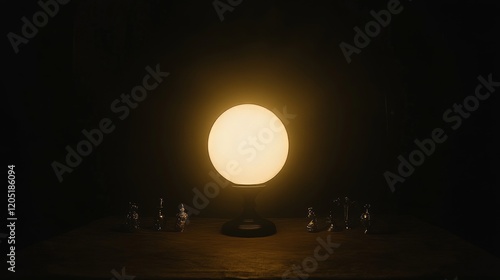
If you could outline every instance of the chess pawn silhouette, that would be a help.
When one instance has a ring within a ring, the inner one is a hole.
[[[317,219],[314,211],[312,207],[309,207],[308,210],[308,219],[311,219],[306,227],[308,232],[316,232],[317,230]]]
[[[361,214],[360,220],[361,218],[361,224],[362,224],[364,229],[364,233],[367,234],[369,232],[371,224],[371,216],[369,212],[370,204],[366,204],[365,207],[365,212]]]
[[[138,207],[136,203],[129,202],[129,210],[127,214],[126,221],[126,225],[128,230],[130,231],[134,231],[140,229],[140,224],[138,211]]]

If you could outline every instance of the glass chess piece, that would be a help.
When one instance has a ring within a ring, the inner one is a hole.
[[[352,228],[350,225],[350,218],[349,213],[350,207],[356,202],[351,200],[347,197],[345,197],[344,200],[343,205],[344,211],[344,215],[345,229],[347,230]]]
[[[158,208],[158,212],[155,218],[154,228],[156,231],[160,231],[165,229],[166,221],[166,219],[163,206],[163,198],[160,198],[160,204]]]
[[[329,216],[327,220],[330,224],[328,231],[335,231],[337,225],[334,224],[334,218],[335,214],[333,214],[337,211],[337,207],[343,206],[343,201],[340,197],[333,200],[331,206]]]
[[[134,231],[140,229],[140,224],[138,211],[138,207],[136,203],[130,202],[129,203],[129,210],[126,217],[126,225],[128,230],[130,231]]]
[[[369,208],[372,206],[369,204],[365,204],[364,209],[365,207],[365,212],[361,214],[361,218],[360,216],[362,226],[363,226],[365,235],[366,234],[369,233],[370,228],[371,224],[371,217],[369,212]]]
[[[327,230],[327,231],[332,232],[335,230],[334,219],[333,209],[332,211],[331,209],[328,217],[327,220],[328,224],[329,222],[329,226]]]
[[[316,232],[317,230],[317,219],[315,213],[313,209],[313,207],[309,207],[308,210],[308,216],[307,216],[310,221],[309,222],[306,227],[308,232]]]
[[[185,209],[182,203],[179,206],[179,211],[176,216],[176,222],[175,227],[176,231],[180,232],[184,232],[186,224],[186,223],[188,220],[189,216],[185,211]]]

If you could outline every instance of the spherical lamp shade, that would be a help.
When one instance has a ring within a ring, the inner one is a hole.
[[[278,174],[286,162],[289,147],[288,136],[285,127],[279,118],[271,111],[263,107],[252,104],[245,104],[231,107],[218,117],[211,129],[208,140],[208,150],[210,159],[216,170],[224,177],[237,186],[248,186],[262,185]]]

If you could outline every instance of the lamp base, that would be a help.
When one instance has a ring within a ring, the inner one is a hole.
[[[222,234],[230,236],[241,237],[263,237],[272,235],[276,233],[276,227],[273,222],[263,218],[237,218],[229,221],[224,224],[221,229]]]
[[[239,217],[227,222],[222,226],[221,233],[225,235],[239,237],[263,237],[272,235],[276,233],[276,226],[270,221],[259,216],[255,209],[255,198],[264,185],[255,185],[251,187],[246,186],[237,188],[244,198],[243,211]]]

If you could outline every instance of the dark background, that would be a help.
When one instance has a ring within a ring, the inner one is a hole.
[[[308,206],[316,206],[318,215],[326,217],[331,199],[347,195],[361,204],[371,202],[373,217],[389,214],[412,214],[452,232],[500,257],[499,194],[499,100],[497,91],[454,132],[442,119],[443,112],[474,92],[478,76],[492,73],[495,80],[500,80],[498,49],[498,5],[491,1],[400,1],[404,8],[361,53],[352,55],[352,63],[347,63],[339,47],[342,41],[353,45],[354,26],[362,27],[373,18],[368,11],[385,9],[388,1],[244,1],[220,21],[211,1],[98,1],[71,1],[15,54],[6,36],[8,32],[20,33],[23,15],[29,18],[40,9],[35,1],[12,1],[2,6],[3,50],[2,66],[3,128],[0,150],[4,165],[15,164],[17,180],[17,243],[21,248],[108,215],[125,215],[129,200],[139,203],[141,216],[153,216],[158,197],[164,197],[170,214],[174,216],[178,202],[192,204],[194,188],[202,189],[212,178],[208,175],[213,169],[206,148],[209,129],[218,115],[231,106],[243,103],[254,103],[281,110],[284,106],[297,117],[287,125],[290,142],[290,153],[285,167],[258,198],[259,210],[266,217],[304,217]],[[395,193],[391,192],[383,176],[384,171],[396,172],[399,154],[405,157],[416,148],[412,141],[429,137],[432,130],[438,127],[444,128],[449,138],[403,183],[397,183]],[[80,130],[97,128],[100,119],[111,118],[116,127],[91,154],[59,183],[51,165],[54,160],[64,164],[67,144],[73,148],[84,138]],[[110,109],[110,103],[142,82],[147,64],[154,68],[157,63],[170,74],[123,122]],[[240,196],[227,187],[198,215],[209,217],[232,217],[239,212]]]

